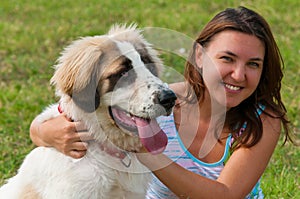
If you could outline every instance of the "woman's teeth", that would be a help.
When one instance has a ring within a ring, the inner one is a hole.
[[[237,91],[238,90],[242,88],[240,87],[227,84],[224,84],[226,88],[230,89],[231,90]]]

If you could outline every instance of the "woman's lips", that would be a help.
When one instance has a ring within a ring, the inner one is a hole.
[[[235,92],[239,91],[243,89],[243,87],[238,86],[226,83],[223,83],[223,84],[227,91]]]

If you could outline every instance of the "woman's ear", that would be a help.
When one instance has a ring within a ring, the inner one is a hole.
[[[195,62],[198,68],[199,67],[201,70],[202,68],[202,62],[203,48],[201,44],[197,43],[196,45],[195,52]]]

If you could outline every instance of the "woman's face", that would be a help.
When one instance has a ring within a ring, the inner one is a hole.
[[[232,30],[225,30],[215,35],[206,47],[202,48],[199,44],[196,50],[196,62],[198,67],[202,68],[202,75],[210,96],[212,100],[227,107],[227,109],[234,107],[238,105],[255,91],[258,85],[262,72],[265,53],[265,48],[263,42],[256,37],[252,35],[247,34]]]

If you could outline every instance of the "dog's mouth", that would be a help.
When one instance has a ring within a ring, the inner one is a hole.
[[[159,126],[156,120],[157,119],[149,119],[138,117],[116,107],[109,107],[109,111],[112,118],[116,123],[119,128],[124,129],[132,133],[136,136],[139,136],[140,140],[143,145],[150,153],[155,154],[161,153],[166,147],[168,140],[166,135]]]

